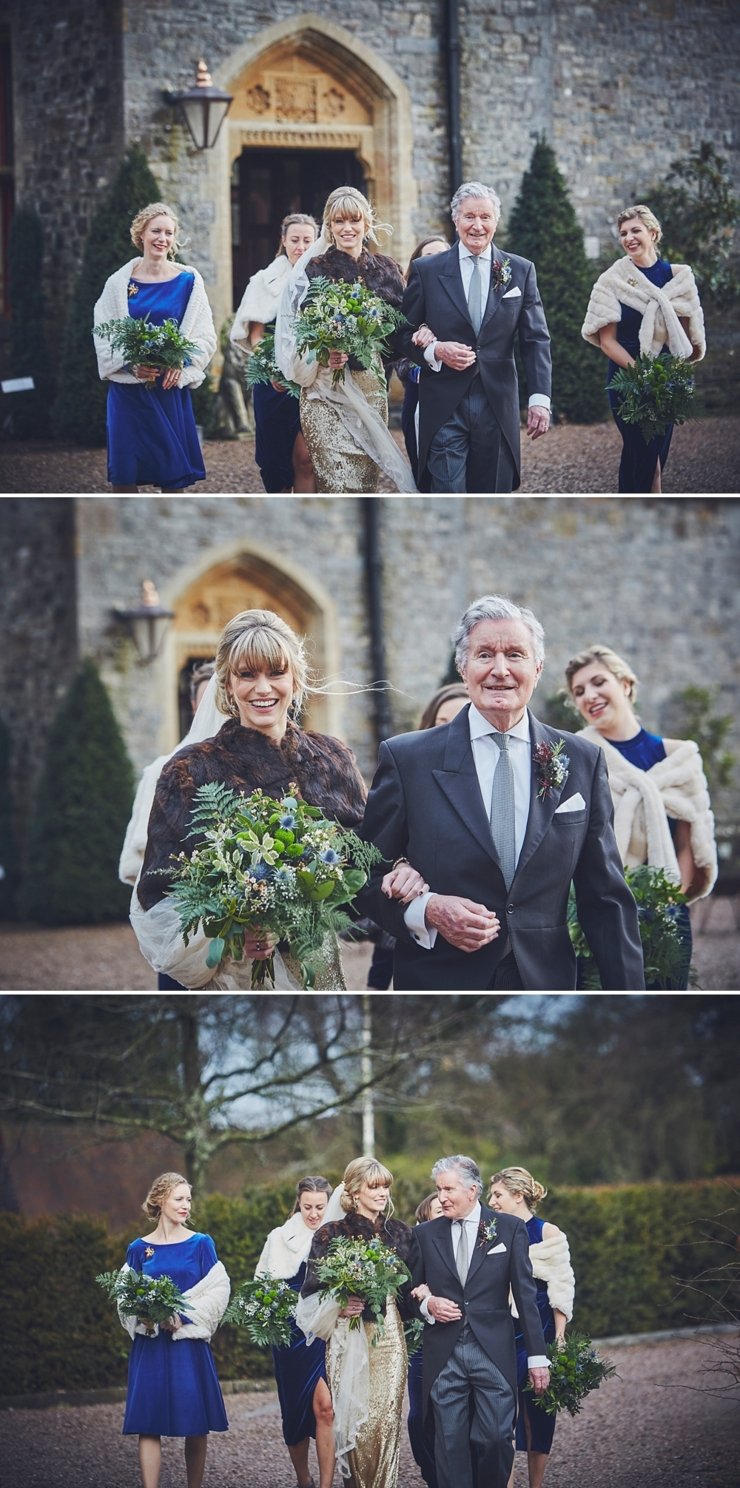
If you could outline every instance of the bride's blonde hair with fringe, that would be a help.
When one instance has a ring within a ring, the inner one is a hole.
[[[332,191],[326,201],[322,218],[322,234],[329,243],[333,242],[331,231],[331,222],[337,220],[364,220],[364,237],[375,244],[379,243],[378,233],[382,232],[390,235],[393,230],[390,224],[383,223],[376,220],[374,211],[368,199],[357,188],[349,186],[340,186]]]

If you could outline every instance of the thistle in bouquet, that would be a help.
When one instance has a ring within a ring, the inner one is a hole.
[[[301,390],[299,385],[285,376],[275,360],[275,333],[274,326],[267,326],[260,340],[252,350],[247,361],[244,374],[246,387],[250,389],[259,384],[280,383],[291,396],[298,398]]]
[[[298,797],[296,786],[290,785],[291,793],[278,801],[258,790],[247,796],[213,782],[196,791],[189,835],[199,839],[191,855],[183,852],[174,857],[173,881],[167,892],[178,912],[185,941],[201,926],[211,940],[206,963],[216,969],[227,956],[238,962],[244,959],[243,934],[248,928],[268,931],[287,944],[299,964],[303,987],[310,989],[326,961],[326,941],[333,940],[352,923],[346,909],[366,881],[370,867],[383,859],[378,850]],[[273,955],[252,962],[251,983],[253,990],[275,985]]]
[[[549,1415],[554,1415],[565,1409],[574,1417],[579,1412],[586,1395],[599,1387],[605,1379],[616,1376],[616,1368],[609,1361],[598,1356],[589,1336],[572,1330],[561,1343],[555,1341],[546,1346],[550,1370],[550,1382],[546,1391],[536,1396],[528,1379],[524,1386],[524,1392],[535,1395],[537,1405]]]
[[[387,1296],[395,1297],[410,1277],[410,1272],[398,1256],[376,1236],[368,1241],[338,1237],[330,1242],[326,1256],[315,1264],[316,1275],[321,1283],[321,1295],[331,1297],[344,1308],[351,1297],[359,1297],[370,1310],[377,1325],[376,1340],[384,1333],[384,1310]],[[362,1320],[359,1315],[349,1318],[349,1330],[360,1330]]]
[[[118,1271],[105,1272],[96,1276],[95,1280],[116,1304],[122,1317],[135,1317],[144,1324],[149,1332],[153,1332],[156,1324],[167,1323],[175,1313],[188,1313],[189,1306],[182,1293],[169,1276],[152,1277],[125,1267]]]
[[[330,351],[339,351],[355,358],[363,368],[377,367],[388,347],[389,338],[405,319],[401,312],[368,289],[360,279],[350,284],[318,277],[312,281],[296,322],[296,344],[299,352],[312,354],[321,367],[328,366]],[[332,387],[344,380],[344,367],[332,371]]]
[[[132,367],[138,365],[156,368],[163,372],[171,369],[182,370],[186,364],[198,351],[196,344],[183,336],[176,321],[170,318],[157,325],[148,318],[127,316],[102,323],[94,327],[94,334],[109,342],[112,349],[122,352],[126,366]],[[146,380],[144,384],[148,390],[154,387],[157,377]]]
[[[289,1347],[292,1337],[292,1328],[298,1296],[285,1280],[271,1277],[268,1273],[261,1273],[252,1280],[247,1280],[236,1289],[221,1321],[246,1328],[249,1338],[257,1347]]]
[[[647,444],[653,437],[662,437],[671,423],[684,423],[689,415],[695,391],[695,382],[691,367],[684,359],[671,355],[661,355],[655,358],[639,354],[633,365],[621,369],[612,377],[610,385],[619,396],[618,414],[626,424],[637,424]]]

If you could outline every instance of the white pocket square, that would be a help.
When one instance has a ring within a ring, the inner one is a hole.
[[[499,1253],[506,1253],[506,1248],[505,1244],[501,1242],[487,1251],[487,1255],[491,1255]]]
[[[555,814],[571,812],[585,809],[586,805],[585,801],[581,794],[578,793],[564,801],[556,808]]]
[[[503,298],[521,297],[521,290],[519,287],[515,286],[504,294],[502,297]]]

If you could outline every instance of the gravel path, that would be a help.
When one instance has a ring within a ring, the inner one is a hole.
[[[621,441],[612,422],[583,426],[560,424],[536,442],[522,439],[522,494],[615,493]],[[675,432],[664,483],[665,493],[726,494],[740,491],[740,417],[711,417],[684,425]],[[52,493],[108,493],[105,451],[80,449],[40,441],[23,444],[11,441],[0,444],[0,492],[19,494]],[[239,441],[206,441],[204,449],[207,478],[193,490],[198,493],[263,493],[254,458],[254,441],[246,439]],[[388,492],[395,488],[383,482],[380,489]]]
[[[38,926],[5,924],[0,927],[0,991],[100,991],[109,990],[142,991],[156,989],[156,977],[141,955],[129,924],[48,929]],[[694,931],[694,963],[698,971],[701,991],[740,991],[740,901],[717,897],[698,904],[691,914]],[[362,991],[366,986],[372,947],[365,943],[355,946],[342,944],[342,955],[348,991]]]
[[[559,1420],[547,1475],[547,1488],[716,1488],[737,1488],[740,1445],[737,1400],[719,1396],[717,1378],[706,1371],[716,1357],[711,1337],[604,1345],[600,1349],[616,1365],[619,1374],[587,1399],[579,1417]],[[138,1482],[136,1438],[121,1438],[122,1404],[0,1410],[0,1483],[5,1488],[133,1488]],[[228,1395],[226,1401],[231,1430],[211,1437],[204,1488],[292,1488],[293,1475],[281,1437],[277,1397],[271,1392]],[[181,1442],[164,1440],[161,1488],[185,1488]],[[409,1449],[406,1431],[402,1431],[400,1488],[424,1488]],[[523,1457],[517,1456],[516,1488],[526,1488],[526,1467]]]

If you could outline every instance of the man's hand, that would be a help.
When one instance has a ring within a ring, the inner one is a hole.
[[[464,952],[473,952],[495,939],[500,931],[500,924],[495,913],[482,905],[458,896],[432,894],[425,908],[425,922],[428,928],[435,928],[448,942]]]
[[[473,349],[462,343],[437,341],[435,349],[435,357],[453,370],[465,370],[476,362],[476,355]]]
[[[547,1389],[550,1382],[550,1372],[548,1367],[537,1367],[535,1368],[530,1368],[528,1372],[532,1387],[536,1394],[541,1394]]]
[[[458,1305],[450,1299],[432,1296],[427,1298],[427,1308],[430,1315],[438,1322],[442,1323],[456,1321],[462,1318],[462,1313]]]
[[[527,436],[534,440],[547,432],[550,426],[550,412],[546,407],[539,405],[529,406],[527,420]]]

